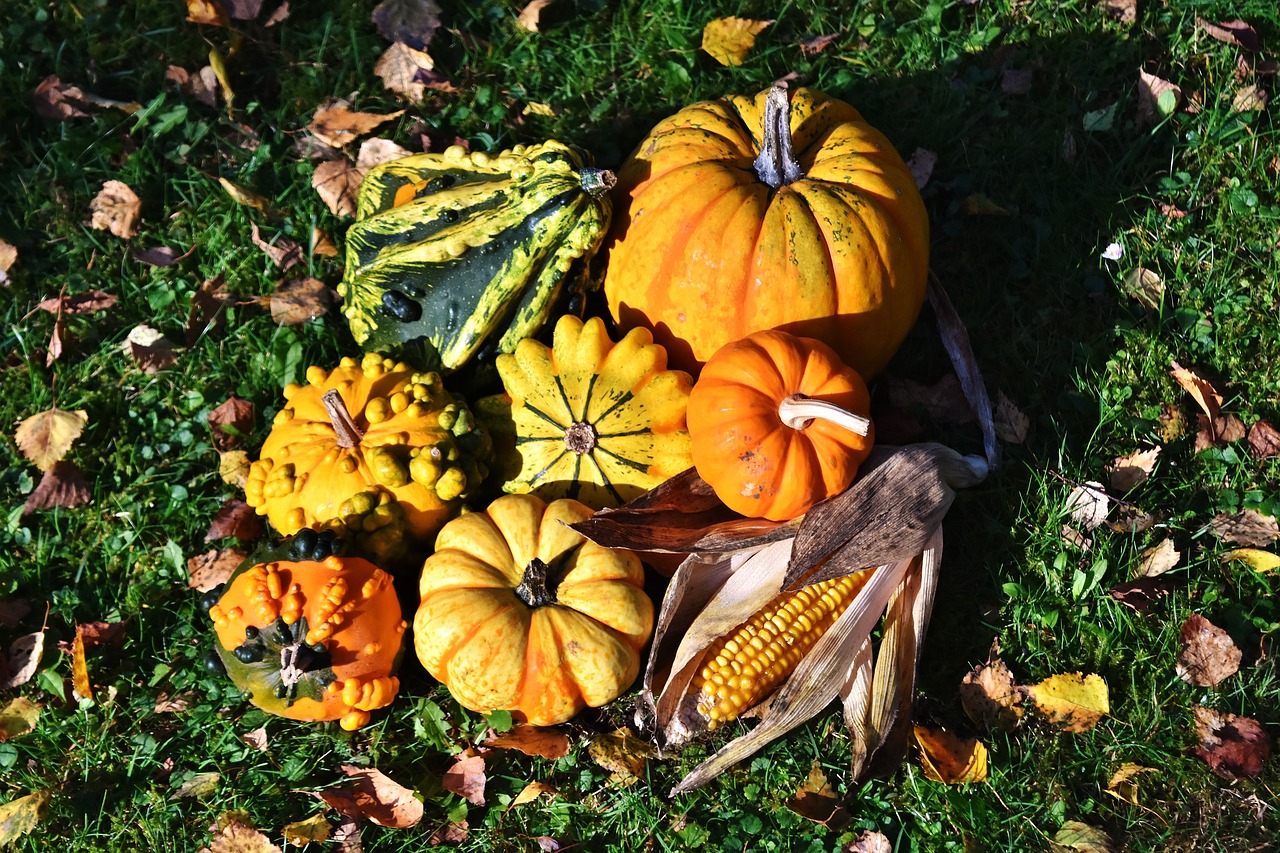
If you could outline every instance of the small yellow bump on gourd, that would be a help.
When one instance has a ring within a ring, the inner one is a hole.
[[[376,641],[371,641],[362,648],[361,653],[364,655],[371,656],[377,654],[381,649],[381,644]]]
[[[327,622],[323,622],[309,629],[306,638],[306,642],[310,645],[315,645],[326,641],[333,634],[333,626]],[[336,689],[334,684],[330,684],[330,690]]]
[[[419,401],[415,401],[406,408],[405,412],[406,416],[415,419],[424,417],[430,410]]]
[[[334,610],[341,604],[347,593],[348,589],[348,585],[346,579],[342,577],[336,577],[329,582],[324,597]]]
[[[239,620],[243,615],[243,611],[241,607],[237,606],[232,606],[226,613],[228,620]]]
[[[365,516],[362,523],[362,530],[367,533],[372,533],[391,524],[395,519],[395,512],[388,506],[379,506]]]
[[[351,356],[343,356],[339,363],[340,367],[346,369],[350,369],[357,366],[357,362],[355,358]]]
[[[430,398],[430,390],[428,386],[422,383],[418,382],[409,386],[408,390],[412,395],[414,401],[428,401]]]
[[[402,619],[398,626],[396,628],[397,633],[403,633],[408,627],[408,621]]]
[[[427,487],[432,487],[437,483],[443,471],[442,466],[432,459],[429,454],[421,453],[410,461],[409,468],[410,475],[415,482]]]
[[[345,731],[354,731],[367,724],[371,717],[369,712],[358,710],[352,710],[341,717],[339,722],[341,728]]]
[[[483,167],[489,165],[492,158],[487,152],[479,151],[471,153],[471,161],[474,165]]]
[[[273,623],[280,614],[280,607],[274,602],[269,601],[259,602],[258,609],[259,620],[263,624]]]
[[[451,430],[458,419],[458,405],[450,403],[441,410],[437,417],[439,427],[444,430]]]
[[[283,408],[274,415],[272,421],[273,425],[280,425],[293,419],[293,408]]]
[[[465,148],[460,145],[452,145],[447,147],[443,153],[444,159],[451,161],[460,161],[466,159],[467,152]]]
[[[209,618],[213,621],[215,625],[221,626],[228,621],[228,617],[220,605],[216,604],[208,611]]]
[[[336,680],[331,682],[326,686],[325,691],[329,693],[337,693],[343,689],[343,685]]]
[[[308,384],[315,386],[322,385],[328,378],[328,372],[322,367],[318,365],[311,365],[306,370],[304,375]]]
[[[368,401],[365,407],[364,414],[366,419],[371,425],[380,423],[386,420],[392,413],[390,405],[388,401],[385,397],[374,397]]]
[[[282,390],[282,394],[286,402],[290,400],[301,390],[302,386],[297,383],[287,383]]]
[[[468,247],[466,243],[461,240],[449,242],[446,246],[446,251],[451,258],[458,258],[465,254]]]
[[[341,472],[345,474],[350,474],[355,472],[358,468],[358,464],[355,458],[350,455],[346,455],[339,461],[338,465]]]
[[[280,610],[279,617],[287,624],[294,624],[299,620],[305,602],[304,597],[295,585],[289,592],[284,595],[280,601]]]
[[[404,391],[397,391],[388,398],[388,402],[393,413],[400,414],[407,408],[410,403],[408,396]]]
[[[370,599],[382,589],[385,584],[385,576],[375,573],[363,584],[360,593],[361,599]]]
[[[306,526],[306,511],[301,507],[296,507],[288,511],[286,518],[286,522],[287,526],[295,530],[300,529]]]
[[[341,571],[344,567],[343,559],[336,555],[330,554],[322,562],[321,560],[323,566],[330,571],[336,572]]]
[[[465,473],[460,467],[452,466],[443,473],[435,485],[435,491],[441,500],[448,501],[456,499],[462,495],[467,489],[467,478]]]

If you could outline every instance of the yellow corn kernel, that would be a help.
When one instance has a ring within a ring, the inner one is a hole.
[[[704,664],[692,681],[690,689],[696,700],[697,711],[710,731],[734,719],[769,695],[790,676],[804,656],[854,600],[873,570],[866,570],[853,575],[821,582],[792,593],[781,594],[735,630],[716,641],[704,654]]]

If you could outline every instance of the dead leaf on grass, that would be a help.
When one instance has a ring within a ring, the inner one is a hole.
[[[9,845],[31,832],[42,821],[47,804],[52,796],[52,790],[44,790],[13,799],[0,806],[0,848]]]
[[[266,212],[271,210],[270,201],[265,197],[241,185],[223,177],[219,177],[218,182],[226,194],[239,205]],[[256,224],[254,228],[256,232]]]
[[[1128,492],[1145,482],[1153,471],[1161,452],[1161,447],[1148,448],[1115,458],[1108,467],[1111,489],[1117,492]]]
[[[238,814],[230,817],[226,816],[213,829],[215,834],[208,847],[209,853],[281,853],[280,848],[273,844],[267,836],[252,826]]]
[[[206,592],[227,581],[236,568],[249,556],[247,552],[238,548],[223,548],[214,550],[189,558],[187,562],[188,578],[188,587],[201,592]]]
[[[345,764],[340,767],[349,779],[338,786],[312,793],[317,797],[342,814],[355,818],[365,818],[381,826],[400,829],[414,826],[421,820],[424,812],[423,803],[413,795],[413,791],[400,785],[377,769]]]
[[[1109,697],[1106,682],[1097,674],[1070,673],[1055,675],[1025,689],[1039,711],[1054,725],[1066,732],[1083,732],[1094,728],[1109,712]]]
[[[1224,560],[1243,562],[1255,571],[1264,574],[1275,572],[1280,566],[1280,556],[1271,552],[1253,548],[1242,548],[1226,552],[1222,556]]]
[[[385,88],[413,103],[420,103],[424,98],[427,86],[423,76],[434,70],[434,60],[424,51],[413,48],[403,42],[397,41],[387,48],[379,58],[373,69],[375,74],[382,79]]]
[[[818,760],[812,763],[809,776],[793,797],[787,799],[785,805],[793,812],[806,819],[826,826],[838,832],[847,822],[849,816],[841,804],[841,797],[831,785]]]
[[[487,781],[484,756],[479,754],[468,755],[464,752],[443,775],[442,784],[445,790],[459,795],[472,804],[481,806],[485,804],[485,787]]]
[[[1264,515],[1251,508],[1234,513],[1222,513],[1214,517],[1207,527],[1221,540],[1228,543],[1252,547],[1266,547],[1280,537],[1280,528],[1275,517]]]
[[[754,45],[756,36],[772,24],[772,20],[763,21],[740,18],[731,16],[710,21],[704,28],[702,35],[701,49],[710,55],[723,66],[740,66]]]
[[[133,359],[145,374],[154,374],[177,364],[179,354],[174,344],[161,333],[148,325],[143,324],[132,329],[122,346],[123,351]]]
[[[24,504],[23,515],[36,511],[58,507],[67,508],[79,507],[90,502],[92,498],[92,491],[80,468],[74,463],[64,460],[56,463],[43,474],[40,482],[27,498]]]
[[[937,153],[929,149],[917,148],[906,163],[918,190],[923,189],[927,184],[934,170],[938,157]]]
[[[1196,22],[1199,27],[1216,40],[1237,45],[1250,52],[1257,52],[1260,48],[1260,41],[1256,30],[1245,21],[1237,19],[1216,23],[1197,17]]]
[[[75,636],[71,646],[71,666],[73,690],[73,696],[78,700],[93,699],[92,685],[88,673],[84,639],[80,626],[77,625]]]
[[[1119,767],[1112,775],[1107,784],[1106,793],[1131,805],[1137,806],[1141,804],[1139,794],[1137,779],[1141,774],[1160,772],[1155,768],[1147,767],[1131,762],[1127,762]]]
[[[210,797],[216,792],[221,779],[221,774],[216,771],[208,771],[193,774],[180,784],[174,793],[170,795],[170,799],[189,799],[202,800]]]
[[[1197,418],[1198,429],[1194,447],[1195,452],[1199,453],[1212,447],[1220,447],[1236,442],[1246,437],[1246,431],[1242,420],[1234,414],[1221,414],[1211,422],[1205,415],[1199,414]]]
[[[240,499],[232,499],[227,501],[214,517],[204,538],[205,543],[228,537],[234,537],[243,543],[256,540],[262,534],[262,523],[255,510]]]
[[[540,782],[535,781],[527,783],[508,805],[507,810],[536,800],[541,796],[553,797],[558,795],[558,790],[553,786]]]
[[[620,728],[611,733],[598,735],[592,739],[588,747],[588,753],[594,762],[611,773],[610,781],[624,787],[637,783],[644,774],[648,761],[655,753],[648,742],[637,737],[625,728]]]
[[[105,230],[122,239],[131,239],[137,235],[136,225],[141,212],[141,201],[128,185],[118,180],[107,180],[90,204],[90,218],[89,225],[94,229]]]
[[[411,152],[389,139],[377,137],[364,140],[359,149],[356,162],[357,168],[366,172],[381,164],[410,156]]]
[[[833,42],[840,37],[840,33],[833,33],[812,37],[801,41],[800,46],[802,54],[806,56],[813,56],[822,52]]]
[[[1190,394],[1205,415],[1212,420],[1220,416],[1223,397],[1209,380],[1196,371],[1184,368],[1174,360],[1171,364],[1170,374],[1186,392]]]
[[[1093,531],[1105,521],[1110,509],[1110,500],[1101,483],[1091,481],[1074,487],[1067,497],[1065,508],[1069,515],[1086,530]]]
[[[402,110],[389,114],[378,114],[354,111],[341,104],[319,107],[306,129],[324,144],[336,149],[341,148],[373,130],[385,122],[391,121],[404,114]]]
[[[333,289],[315,278],[303,278],[283,281],[268,298],[272,319],[276,324],[284,326],[294,326],[303,324],[326,314],[336,301]]]
[[[1016,406],[1003,391],[998,389],[995,394],[993,417],[994,425],[997,437],[1006,444],[1019,445],[1024,444],[1030,425],[1030,418]]]
[[[1145,577],[1117,585],[1110,589],[1109,594],[1120,603],[1139,612],[1146,612],[1160,598],[1173,592],[1180,585],[1175,579],[1165,576]]]
[[[1253,719],[1196,705],[1193,710],[1196,734],[1201,740],[1191,753],[1207,764],[1218,775],[1228,779],[1255,778],[1261,774],[1271,752],[1271,739],[1261,725]]]
[[[339,252],[336,246],[325,232],[317,227],[312,229],[311,240],[311,254],[326,257],[337,257]]]
[[[192,253],[195,249],[194,245],[183,254],[177,249],[165,246],[158,246],[132,250],[129,255],[141,263],[156,267],[168,267],[177,263]]]
[[[187,21],[192,23],[225,27],[229,25],[229,21],[225,8],[219,0],[186,0]]]
[[[508,732],[501,734],[492,733],[483,741],[483,745],[491,748],[514,749],[527,755],[552,760],[562,758],[569,753],[571,746],[568,736],[556,729],[526,725],[517,725]]]
[[[215,447],[220,451],[231,449],[239,445],[253,430],[255,419],[255,408],[253,403],[240,399],[233,394],[209,413],[207,420],[210,426]]]
[[[263,239],[256,223],[251,223],[251,239],[255,246],[262,250],[278,269],[285,270],[301,262],[303,258],[303,251],[301,246],[297,241],[282,235],[277,235],[273,241],[269,242]]]
[[[56,75],[50,75],[43,79],[34,91],[33,100],[36,113],[42,118],[54,121],[66,122],[76,118],[89,117],[92,113],[84,99],[84,92],[76,85],[63,83]]]
[[[1255,112],[1265,110],[1269,101],[1269,94],[1266,89],[1258,85],[1246,85],[1237,90],[1233,97],[1231,109],[1234,112]]]
[[[539,32],[541,12],[552,0],[531,0],[521,11],[517,18],[518,25],[531,32]]]
[[[1139,128],[1152,126],[1158,119],[1171,115],[1182,102],[1182,92],[1181,87],[1139,68],[1138,97],[1136,122]]]
[[[358,190],[364,174],[353,162],[344,157],[323,162],[316,167],[312,180],[312,185],[333,214],[339,216],[354,216]]]
[[[202,282],[193,295],[186,325],[184,341],[188,347],[193,346],[205,333],[214,334],[221,330],[225,322],[225,312],[232,299],[220,274]]]
[[[1123,24],[1131,24],[1136,21],[1137,5],[1137,0],[1104,0],[1102,5],[1109,17]]]
[[[43,630],[20,636],[12,641],[8,650],[7,668],[8,672],[7,677],[0,684],[0,689],[10,689],[26,684],[38,669],[44,650],[45,634]]]
[[[70,411],[54,408],[24,419],[15,430],[14,439],[21,453],[41,471],[47,471],[64,458],[81,434],[88,421],[87,413],[83,410]]]
[[[219,453],[219,476],[226,484],[238,489],[243,489],[246,484],[251,461],[247,451],[241,450],[231,450]]]
[[[191,703],[195,698],[194,691],[187,691],[172,696],[167,693],[161,693],[155,700],[154,713],[182,713],[189,709]]]
[[[1278,430],[1265,419],[1260,419],[1250,427],[1246,437],[1251,454],[1257,459],[1266,459],[1280,454],[1280,430]]]
[[[888,837],[878,831],[870,830],[862,830],[853,840],[841,848],[841,853],[893,853],[893,846]]]
[[[1172,539],[1164,538],[1156,545],[1146,549],[1141,552],[1136,566],[1135,577],[1156,577],[1176,567],[1180,560],[1181,554],[1175,547]]]
[[[117,303],[117,296],[101,290],[94,290],[75,294],[61,294],[57,297],[43,300],[36,306],[40,309],[57,314],[61,313],[71,315],[85,315],[112,308]]]
[[[1066,821],[1058,831],[1050,842],[1050,850],[1054,853],[1115,853],[1115,845],[1111,838],[1104,831],[1078,821]]]
[[[1023,692],[1016,683],[1013,675],[1003,660],[997,657],[984,665],[980,664],[965,676],[958,690],[963,709],[970,720],[985,730],[1009,732],[1017,728],[1025,713]]]
[[[17,248],[3,239],[0,239],[0,286],[8,286],[10,279],[8,273],[16,261],[18,256]]]
[[[311,843],[323,843],[329,839],[331,830],[329,822],[321,812],[307,819],[290,823],[284,826],[281,831],[288,845],[299,847],[303,847]]]
[[[1142,267],[1135,267],[1127,273],[1121,284],[1121,288],[1124,293],[1136,301],[1149,313],[1153,314],[1158,312],[1162,303],[1165,287],[1163,280],[1155,271]]]
[[[425,48],[441,25],[441,9],[435,0],[383,0],[373,10],[371,17],[376,29],[387,41],[400,42],[418,48]]]
[[[19,737],[34,731],[39,718],[41,709],[39,705],[25,697],[16,697],[0,710],[0,743]]]
[[[241,741],[255,749],[261,752],[267,752],[268,748],[268,735],[265,725],[240,736]]]
[[[961,784],[986,781],[988,772],[988,753],[986,748],[977,738],[964,738],[940,728],[934,728],[916,724],[913,728],[914,741],[919,748],[920,760],[925,777],[946,784]]]
[[[1238,671],[1242,656],[1241,650],[1225,631],[1198,614],[1192,614],[1184,622],[1180,630],[1181,646],[1178,653],[1176,671],[1180,678],[1192,684],[1203,687],[1214,687]]]

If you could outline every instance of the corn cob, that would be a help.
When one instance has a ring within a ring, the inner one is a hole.
[[[708,732],[735,719],[769,694],[789,677],[804,656],[850,605],[870,577],[873,570],[865,570],[848,576],[827,580],[775,598],[735,631],[715,641],[707,650],[702,667],[691,683],[690,693],[697,696],[697,714],[705,721]]]

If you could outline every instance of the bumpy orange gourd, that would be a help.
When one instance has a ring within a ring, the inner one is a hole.
[[[857,372],[845,365],[831,348],[819,341],[774,330],[755,333],[721,348],[708,360],[690,395],[687,415],[694,464],[698,472],[728,507],[746,516],[782,520],[798,517],[819,501],[843,492],[851,483],[873,444],[867,387]]]
[[[390,575],[363,559],[330,556],[320,561],[277,560],[248,567],[233,577],[209,612],[216,631],[215,649],[232,681],[249,696],[251,702],[269,713],[304,721],[339,720],[343,729],[352,730],[369,722],[370,712],[389,704],[400,689],[394,672],[400,660],[406,627]]]
[[[815,90],[777,87],[753,97],[734,96],[690,105],[657,125],[619,171],[604,286],[610,312],[623,329],[645,326],[668,352],[671,366],[693,372],[722,345],[758,330],[777,328],[824,341],[865,378],[874,375],[890,360],[915,321],[925,296],[929,251],[928,218],[911,173],[885,136],[870,126],[852,106]]]
[[[245,488],[247,503],[287,537],[304,528],[333,529],[364,553],[385,565],[394,564],[412,544],[424,545],[458,511],[463,500],[477,489],[486,473],[491,447],[487,433],[476,426],[467,407],[447,392],[438,373],[417,371],[374,353],[360,359],[346,358],[331,372],[314,365],[306,370],[306,385],[292,384],[283,389],[286,405],[277,413],[258,460],[251,464]]]
[[[437,538],[435,551],[424,563],[420,584],[421,602],[414,621],[414,646],[423,665],[464,707],[481,712],[508,710],[519,720],[543,726],[565,722],[586,707],[596,707],[613,700],[631,685],[638,673],[640,652],[653,630],[654,608],[643,588],[644,574],[640,560],[629,552],[596,545],[566,526],[590,518],[591,510],[575,500],[561,499],[548,503],[528,494],[500,496],[485,511],[466,514],[446,524]]]

